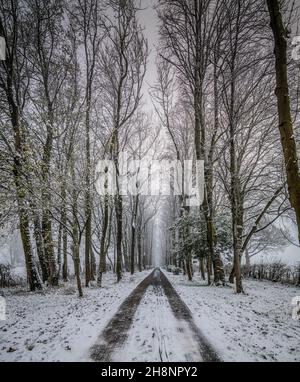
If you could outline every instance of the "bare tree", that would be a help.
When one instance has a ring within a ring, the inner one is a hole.
[[[101,43],[104,37],[104,33],[100,23],[102,23],[101,14],[103,10],[98,1],[94,0],[78,0],[75,4],[74,8],[70,10],[72,19],[74,22],[74,27],[79,35],[83,48],[84,53],[85,85],[84,95],[85,109],[85,142],[86,164],[85,176],[86,182],[86,193],[85,212],[87,220],[85,235],[85,281],[87,287],[90,281],[94,278],[93,272],[91,252],[92,248],[92,194],[91,190],[92,182],[91,141],[92,109],[95,98],[95,77],[97,74],[97,61]]]
[[[295,212],[298,229],[298,237],[300,242],[300,181],[298,157],[291,112],[289,92],[287,61],[287,44],[286,40],[288,33],[288,29],[284,26],[281,13],[280,2],[277,0],[267,0],[267,4],[269,12],[272,32],[273,32],[275,49],[274,48],[275,60],[276,82],[276,92],[278,111],[279,129],[284,157],[290,203]]]
[[[13,147],[9,142],[5,136],[1,133],[1,138],[3,139],[12,155],[13,161],[13,166],[12,171],[15,187],[18,206],[19,224],[25,259],[28,282],[31,292],[42,287],[34,261],[33,253],[30,235],[30,225],[28,207],[28,188],[26,183],[27,161],[27,149],[25,125],[23,119],[23,113],[28,94],[29,77],[28,76],[28,64],[25,59],[24,53],[29,40],[26,40],[21,19],[23,15],[20,6],[17,1],[12,1],[8,4],[3,2],[0,6],[0,32],[6,42],[6,60],[1,62],[0,77],[0,87],[2,96],[5,101],[3,111],[11,126],[13,141]]]
[[[136,15],[137,11],[134,1],[125,2],[112,0],[109,3],[113,16],[106,19],[106,28],[108,40],[101,55],[101,68],[102,68],[106,91],[109,100],[110,114],[112,126],[111,133],[109,139],[109,151],[112,155],[116,170],[116,184],[117,188],[115,198],[116,234],[116,266],[117,280],[120,281],[122,274],[122,267],[123,205],[123,199],[120,193],[120,171],[118,158],[120,151],[120,135],[127,127],[136,111],[141,99],[141,90],[146,68],[147,50],[147,43],[143,35],[142,30],[137,21]]]

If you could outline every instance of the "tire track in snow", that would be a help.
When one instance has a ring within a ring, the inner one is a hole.
[[[91,349],[91,358],[95,361],[141,361],[158,361],[166,362],[171,361],[221,361],[218,355],[195,324],[189,309],[179,296],[167,278],[160,269],[155,269],[150,275],[145,278],[121,305],[118,311],[108,324],[100,336],[97,342]]]
[[[220,362],[222,361],[216,351],[208,341],[207,339],[200,329],[198,328],[193,319],[191,311],[188,307],[180,297],[172,285],[163,272],[159,272],[162,279],[162,284],[170,305],[175,317],[179,320],[182,320],[188,323],[191,330],[193,334],[197,340],[199,346],[199,350],[204,362]]]

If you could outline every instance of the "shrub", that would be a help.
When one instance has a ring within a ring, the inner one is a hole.
[[[14,287],[18,285],[23,285],[22,280],[20,277],[13,274],[11,265],[7,264],[0,264],[0,288],[10,287]]]
[[[268,280],[274,282],[278,282],[295,285],[300,285],[300,265],[296,266],[289,266],[280,261],[274,261],[269,263],[263,262],[257,264],[253,264],[249,266],[245,265],[242,266],[242,271],[243,277],[247,277],[257,279],[261,279]]]

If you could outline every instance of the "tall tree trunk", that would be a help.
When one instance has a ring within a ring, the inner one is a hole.
[[[111,144],[111,151],[113,155],[115,167],[116,185],[115,205],[116,227],[116,260],[115,265],[117,278],[117,282],[121,281],[122,275],[122,253],[123,231],[123,202],[122,195],[120,195],[120,180],[119,157],[118,159],[119,151],[119,126],[120,122],[121,100],[121,92],[123,79],[119,85],[117,101],[117,114],[114,131]]]
[[[199,268],[201,276],[202,279],[205,280],[205,268],[204,259],[202,256],[199,260]]]
[[[193,278],[191,266],[191,260],[189,255],[185,261],[185,265],[186,271],[188,278],[189,281],[192,281]]]
[[[277,0],[267,0],[267,3],[271,22],[270,24],[273,32],[275,48],[274,52],[275,56],[276,84],[276,88],[275,92],[277,97],[277,101],[279,122],[279,129],[284,157],[287,179],[288,189],[290,202],[295,212],[297,221],[299,243],[300,241],[300,175],[297,151],[291,114],[287,68],[287,47],[286,36],[287,32],[284,27],[280,7],[280,2]]]
[[[137,244],[138,262],[138,267],[140,273],[142,270],[142,235],[141,228],[139,225],[137,235]]]
[[[81,280],[80,273],[80,248],[79,235],[77,221],[78,208],[78,204],[75,185],[76,185],[76,182],[74,168],[74,160],[73,158],[71,163],[72,181],[73,185],[72,198],[73,220],[72,227],[72,256],[74,264],[74,269],[76,280],[79,297],[82,297],[83,295]]]
[[[229,120],[229,140],[230,170],[230,193],[231,211],[232,225],[233,247],[233,255],[234,259],[233,263],[234,269],[236,288],[236,293],[243,293],[240,263],[242,251],[241,250],[242,243],[241,243],[239,219],[240,215],[239,207],[241,206],[240,200],[239,183],[239,176],[237,163],[236,144],[236,128],[237,130],[236,121],[235,101],[236,93],[236,61],[238,46],[238,30],[236,31],[235,40],[231,51],[230,64],[230,87],[229,110],[228,114]],[[240,2],[238,2],[238,17],[240,14]]]
[[[205,153],[206,137],[205,127],[203,113],[203,82],[202,73],[201,46],[201,27],[198,22],[201,11],[198,1],[194,0],[196,23],[195,31],[196,33],[196,46],[195,69],[195,78],[194,101],[195,131],[195,143],[196,159],[204,161],[204,166],[205,170],[204,174],[205,178],[204,180],[206,185],[204,195],[204,199],[202,208],[206,223],[207,232],[208,252],[207,254],[209,269],[211,268],[211,261],[214,256],[213,249],[214,251],[213,234],[212,227],[209,221],[210,217],[209,207],[207,197],[207,161]],[[210,272],[208,272],[208,285],[211,284]]]
[[[67,259],[68,252],[67,254],[68,248],[67,231],[65,227],[63,229],[63,260],[62,275],[63,281],[66,282],[68,281],[68,257]]]
[[[223,264],[220,253],[216,249],[216,243],[217,239],[215,231],[214,222],[213,190],[214,168],[213,166],[216,136],[219,129],[219,105],[218,85],[217,60],[215,56],[214,69],[214,129],[208,156],[208,163],[206,180],[207,194],[207,205],[209,213],[208,217],[209,235],[209,244],[211,247],[211,256],[213,264],[214,274],[214,283],[218,285],[220,281],[225,286],[225,275],[224,271]]]
[[[53,286],[57,286],[58,282],[56,263],[54,255],[54,250],[52,234],[52,226],[49,215],[49,211],[45,209],[43,212],[42,221],[42,233],[44,245],[45,257],[48,264],[49,270],[49,275],[48,280],[49,284]]]
[[[46,127],[47,131],[46,142],[44,146],[42,162],[42,203],[43,207],[42,214],[42,233],[44,245],[44,249],[45,257],[48,263],[49,271],[49,276],[48,280],[50,285],[54,286],[58,286],[58,279],[55,256],[54,255],[54,249],[52,233],[52,224],[50,216],[51,203],[50,184],[50,162],[53,143],[53,129],[54,119],[52,106],[49,100],[48,102],[48,119]]]
[[[205,186],[204,198],[202,208],[204,215],[206,224],[207,234],[208,251],[207,255],[209,268],[214,255],[214,239],[213,230],[208,201],[208,197],[207,188],[208,180],[207,163],[205,155],[205,128],[203,119],[202,102],[202,87],[200,79],[196,82],[196,88],[194,98],[195,122],[195,139],[196,159],[204,161],[205,171],[204,173],[205,179],[204,179],[206,187]],[[209,271],[208,274],[208,285],[212,284],[211,283],[211,276]],[[200,74],[196,74],[196,78],[198,78]]]
[[[43,246],[43,241],[41,233],[42,230],[41,227],[40,219],[37,212],[36,213],[35,208],[31,203],[31,209],[33,212],[33,218],[34,230],[33,232],[35,240],[37,253],[42,273],[42,278],[43,282],[44,282],[48,281],[49,273],[47,265],[45,258]]]
[[[67,250],[68,252],[68,242],[67,227],[66,229],[67,224],[66,203],[66,186],[64,182],[63,181],[62,190],[62,196],[63,202],[61,218],[62,224],[62,233],[63,253],[63,258],[62,275],[63,281],[66,282],[68,281],[68,259],[67,254],[68,256]]]
[[[240,266],[241,260],[243,253],[243,249],[242,240],[243,236],[244,218],[243,201],[241,200],[240,189],[240,185],[241,184],[237,183],[236,187],[239,202],[238,203],[239,206],[237,210],[237,214],[235,218],[236,220],[236,224],[237,230],[236,228],[237,236],[237,240],[236,242],[238,247],[239,257],[239,268]],[[234,262],[229,278],[229,283],[234,283],[234,280],[236,276],[235,269],[235,262]]]
[[[91,249],[91,281],[95,281],[95,276],[97,272],[96,258],[92,247]]]
[[[17,188],[17,197],[19,214],[20,228],[21,237],[25,258],[26,269],[27,275],[27,280],[29,285],[30,291],[34,291],[38,289],[42,289],[42,286],[40,280],[34,261],[33,254],[30,237],[29,219],[25,201],[24,198],[24,192],[18,178],[19,178],[18,171],[15,171],[15,181]]]
[[[115,202],[116,222],[116,267],[117,282],[121,281],[122,275],[122,247],[123,233],[122,214],[123,216],[122,209],[122,196],[118,194],[115,198]]]
[[[131,237],[131,245],[130,262],[130,270],[131,274],[134,274],[135,262],[135,248],[136,242],[135,237],[136,229],[135,225],[134,218],[132,220]]]
[[[124,269],[125,268],[127,272],[130,272],[130,259],[128,255],[129,245],[127,238],[127,232],[125,229],[123,232],[122,249],[122,255],[123,253],[122,262],[122,269]]]
[[[14,127],[15,133],[15,146],[16,152],[20,155],[16,155],[14,159],[14,177],[16,188],[18,208],[19,215],[20,231],[23,248],[25,259],[26,270],[27,276],[27,280],[29,285],[30,291],[34,291],[37,289],[42,289],[42,285],[35,265],[34,260],[30,236],[30,229],[27,203],[26,202],[26,189],[25,185],[22,180],[21,175],[23,171],[22,166],[22,158],[24,154],[22,146],[23,146],[22,139],[23,134],[22,134],[18,125],[18,116],[15,116],[16,119]]]
[[[14,141],[15,153],[13,167],[14,182],[16,187],[16,191],[21,238],[25,259],[27,278],[30,290],[31,291],[42,288],[42,286],[34,261],[31,243],[29,221],[26,197],[26,185],[24,184],[23,173],[27,171],[24,167],[24,156],[26,156],[25,149],[25,139],[23,129],[20,120],[19,109],[14,100],[12,87],[13,83],[12,77],[13,69],[10,70],[7,80],[7,98],[10,109],[10,117],[12,126],[14,133]],[[9,67],[13,68],[13,63],[8,59],[6,64]]]
[[[130,264],[130,268],[131,274],[134,274],[135,257],[136,239],[136,233],[137,217],[138,205],[139,199],[139,195],[135,196],[133,196],[133,211],[131,227],[131,245]]]
[[[92,211],[93,199],[91,189],[91,176],[92,170],[90,137],[91,133],[91,108],[93,97],[93,83],[95,75],[95,71],[98,49],[99,49],[100,33],[99,8],[100,2],[90,1],[84,0],[81,7],[83,43],[85,58],[86,83],[85,90],[85,158],[86,162],[85,183],[85,217],[86,221],[85,232],[85,285],[88,287],[93,275],[91,255],[92,253]]]
[[[107,232],[109,220],[109,214],[108,197],[107,193],[105,193],[104,202],[104,214],[103,219],[102,232],[100,246],[100,252],[99,265],[97,279],[97,284],[100,288],[102,285],[102,276],[106,271],[106,248]],[[107,185],[107,180],[106,183]]]
[[[80,270],[80,262],[79,249],[78,238],[74,237],[73,238],[73,245],[72,243],[73,249],[72,253],[74,264],[74,269],[76,280],[76,281],[78,292],[79,297],[83,297],[82,284],[81,285]]]
[[[58,238],[57,243],[57,270],[58,280],[60,277],[62,261],[62,232],[63,228],[61,222],[59,224]]]
[[[90,99],[87,100],[88,104],[86,114],[86,177],[85,182],[86,180],[85,211],[86,222],[85,235],[85,283],[88,287],[91,279],[91,262],[90,260],[92,240],[91,236],[92,232],[92,219],[91,206],[90,177],[91,166],[90,151],[90,115],[89,117],[90,109]]]
[[[230,162],[231,184],[231,202],[232,224],[233,245],[234,259],[234,271],[236,286],[236,292],[239,293],[243,292],[242,284],[240,263],[241,257],[241,245],[242,247],[240,228],[238,218],[239,212],[238,210],[239,206],[237,192],[237,175],[236,160],[235,137],[235,129],[232,120],[230,126]]]
[[[208,280],[208,285],[211,285],[211,281],[212,269],[212,264],[210,256],[207,256],[206,259],[207,276]]]
[[[246,273],[249,278],[250,270],[251,266],[250,257],[248,250],[246,248],[245,253],[246,269]]]
[[[86,206],[86,212],[87,220],[85,234],[85,283],[86,287],[88,287],[91,280],[91,231],[91,220],[90,207]]]

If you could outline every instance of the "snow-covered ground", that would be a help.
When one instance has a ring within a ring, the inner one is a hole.
[[[151,285],[146,292],[135,315],[132,326],[128,334],[128,338],[122,348],[115,352],[113,357],[113,361],[132,362],[168,362],[201,361],[202,358],[199,352],[197,343],[193,337],[193,334],[186,321],[177,319],[172,312],[168,299],[160,285],[159,287]]]
[[[0,361],[90,361],[89,350],[126,297],[150,271],[128,275],[117,285],[114,275],[109,274],[104,277],[105,288],[84,288],[85,297],[80,300],[77,296],[76,289],[70,285],[57,289],[50,289],[34,294],[21,289],[3,289],[7,305],[7,321],[0,321]],[[292,319],[292,298],[300,295],[300,288],[268,282],[244,280],[245,295],[236,295],[232,287],[208,287],[196,277],[193,282],[188,282],[183,274],[178,276],[165,272],[171,282],[192,313],[197,325],[217,351],[224,361],[300,361],[300,322]],[[180,361],[200,359],[197,346],[186,322],[174,317],[167,298],[161,288],[149,285],[134,316],[133,322],[124,345],[113,353],[113,361]]]
[[[246,295],[235,294],[232,287],[208,287],[196,277],[192,282],[187,281],[185,276],[181,275],[176,276],[170,273],[165,273],[175,288],[192,312],[196,323],[219,353],[224,361],[300,361],[300,321],[292,320],[292,306],[291,301],[293,297],[300,296],[300,288],[293,287],[275,283],[252,280],[244,280],[244,287]]]
[[[145,271],[132,276],[125,274],[123,279],[118,285],[115,281],[115,276],[108,274],[104,276],[104,287],[100,289],[96,288],[84,288],[84,298],[78,299],[75,287],[69,285],[58,289],[47,290],[42,293],[29,293],[24,290],[2,289],[6,300],[7,308],[7,321],[0,321],[0,361],[89,361],[88,350],[94,343],[106,324],[117,310],[120,304],[149,272]]]

